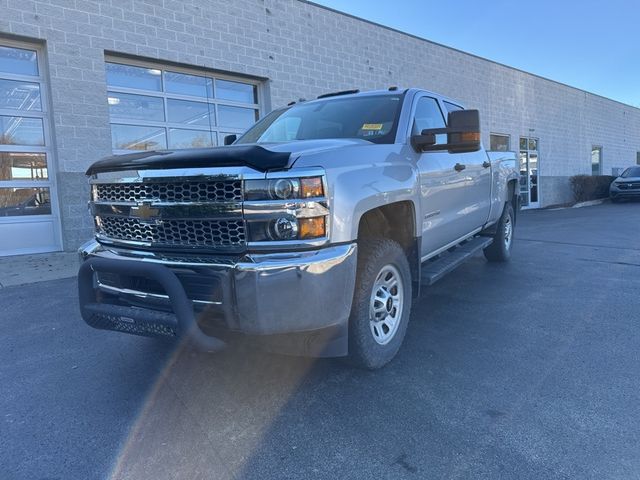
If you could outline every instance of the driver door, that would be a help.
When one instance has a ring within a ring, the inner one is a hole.
[[[468,176],[464,170],[456,171],[456,164],[461,162],[458,154],[452,154],[446,151],[416,153],[420,182],[420,201],[422,224],[422,249],[421,256],[423,257],[469,233],[465,224],[468,204],[466,192],[469,182]],[[412,128],[411,135],[417,135],[424,129],[445,127],[445,119],[438,102],[435,98],[424,95],[417,98],[414,102]],[[446,135],[437,135],[437,143],[446,143]]]

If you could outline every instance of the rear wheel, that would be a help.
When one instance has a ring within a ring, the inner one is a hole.
[[[504,208],[503,213],[496,227],[496,231],[493,237],[493,241],[491,245],[484,249],[484,254],[487,260],[491,262],[504,262],[509,261],[511,254],[511,248],[513,243],[514,223],[514,212],[511,203],[507,203]]]
[[[358,267],[354,297],[349,324],[349,362],[361,368],[376,369],[385,365],[396,355],[403,341],[409,319],[412,295],[411,273],[405,253],[397,242],[383,238],[358,241]]]

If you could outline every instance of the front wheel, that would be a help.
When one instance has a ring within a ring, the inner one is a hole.
[[[486,259],[491,262],[508,262],[511,256],[511,248],[513,243],[514,223],[514,212],[511,203],[507,203],[504,208],[503,213],[496,227],[496,231],[493,237],[493,241],[491,245],[483,250]]]
[[[380,368],[392,360],[397,353],[403,341],[409,319],[412,297],[412,286],[410,269],[405,253],[398,243],[392,240],[379,238],[358,241],[358,266],[353,304],[349,322],[349,362],[361,368],[374,369]]]

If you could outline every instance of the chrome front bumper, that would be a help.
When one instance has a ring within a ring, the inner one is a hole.
[[[131,261],[154,264],[167,268],[179,277],[187,272],[193,278],[201,278],[205,285],[215,281],[219,285],[216,298],[212,300],[191,302],[198,315],[212,315],[229,330],[254,335],[275,335],[314,331],[334,327],[345,332],[352,301],[356,270],[356,244],[339,245],[311,251],[300,252],[248,254],[237,258],[200,257],[184,255],[180,257],[147,252],[105,247],[94,240],[84,245],[79,252],[82,260],[98,258],[111,262]],[[169,295],[164,292],[147,292],[137,289],[127,289],[104,285],[94,278],[94,290],[140,307],[156,308],[160,302],[171,303]]]

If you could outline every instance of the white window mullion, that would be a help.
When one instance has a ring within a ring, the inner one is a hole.
[[[46,117],[46,112],[40,111],[23,110],[15,109],[0,109],[0,116],[18,117],[31,118],[37,118],[42,119]]]
[[[0,152],[5,152],[28,153],[48,153],[48,147],[44,146],[36,146],[14,145],[8,145],[0,144]]]
[[[21,81],[33,83],[40,83],[40,84],[44,83],[44,79],[41,75],[35,76],[20,74],[14,74],[7,72],[0,72],[0,78],[10,80]],[[4,46],[4,40],[2,45],[1,43],[0,46]]]
[[[0,181],[0,188],[37,188],[35,187],[50,188],[51,184],[50,180],[4,180]]]

